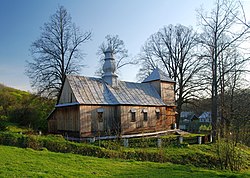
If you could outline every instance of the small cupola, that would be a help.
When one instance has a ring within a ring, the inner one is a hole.
[[[112,47],[108,47],[106,51],[104,52],[105,56],[105,61],[103,67],[103,72],[102,79],[108,84],[113,87],[117,87],[118,83],[118,79],[117,81],[118,76],[115,74],[116,70],[116,65],[115,60],[113,56],[113,52],[111,48]]]

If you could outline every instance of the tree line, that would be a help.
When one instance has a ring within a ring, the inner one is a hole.
[[[176,93],[177,126],[179,124],[180,114],[183,109],[183,105],[188,103],[195,104],[201,99],[206,98],[211,98],[212,124],[214,140],[218,140],[218,136],[226,136],[232,132],[240,132],[235,129],[237,120],[244,121],[244,126],[249,127],[249,115],[239,109],[239,105],[244,104],[248,104],[242,101],[242,93],[248,93],[249,91],[243,89],[244,82],[244,75],[249,71],[245,68],[250,59],[246,52],[245,46],[248,41],[250,29],[250,25],[246,18],[243,5],[240,1],[230,0],[215,0],[213,8],[209,13],[201,8],[197,10],[198,24],[197,30],[180,24],[165,26],[150,36],[143,46],[139,55],[133,58],[129,57],[123,41],[116,35],[106,35],[106,41],[101,44],[97,53],[100,57],[101,61],[103,60],[103,52],[109,47],[113,50],[114,54],[118,60],[117,65],[118,69],[127,65],[136,64],[140,65],[138,77],[140,79],[144,78],[151,73],[154,68],[158,67],[169,75],[176,83],[174,88]],[[33,61],[28,62],[26,73],[30,77],[32,86],[37,89],[39,93],[48,96],[56,97],[60,91],[63,82],[67,74],[75,74],[79,73],[81,67],[83,55],[79,49],[79,47],[91,39],[92,33],[87,31],[83,33],[80,30],[72,21],[70,15],[64,7],[60,6],[54,15],[51,16],[50,22],[44,24],[40,38],[32,43],[30,51],[33,57]],[[96,74],[101,75],[101,70],[99,69]]]
[[[47,97],[41,97],[37,95],[11,88],[0,84],[0,130],[4,130],[6,125],[5,123],[7,122],[16,123],[22,126],[28,127],[35,130],[38,130],[46,132],[47,130],[47,120],[46,120],[48,115],[52,110],[54,106],[55,102],[54,100],[46,98]]]

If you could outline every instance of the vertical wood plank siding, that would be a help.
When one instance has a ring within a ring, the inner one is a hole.
[[[93,135],[97,135],[102,134],[108,135],[117,131],[120,127],[118,115],[119,113],[119,109],[115,106],[93,106],[83,105],[81,106],[80,107],[80,119],[81,125],[80,132],[81,136]],[[103,109],[103,122],[99,122],[98,117],[98,109]]]
[[[176,121],[173,119],[174,115],[174,111],[171,107],[167,114],[167,108],[163,106],[162,107],[146,106],[148,107],[142,106],[120,106],[121,114],[121,130],[122,134],[133,133],[145,131],[157,131],[169,129],[171,128],[171,125]],[[132,118],[131,109],[135,110],[136,120],[135,122],[132,122]],[[143,109],[147,109],[147,121],[144,121]],[[156,110],[159,109],[160,111],[160,117],[161,118],[157,119],[156,114]]]
[[[171,106],[175,105],[175,100],[174,85],[173,83],[161,82],[161,97],[164,103],[166,103],[168,105],[173,105]]]
[[[67,107],[57,108],[56,114],[57,122],[57,128],[58,130],[67,131],[78,131],[80,130],[79,115],[79,106],[69,106],[71,107]]]
[[[55,116],[57,116],[55,114],[56,110],[53,110],[49,117],[48,124],[48,132],[51,133],[56,133],[57,131],[57,121]]]
[[[106,135],[111,135],[120,133],[125,134],[145,132],[152,131],[159,131],[163,130],[170,129],[172,124],[175,123],[175,116],[174,107],[167,107],[163,106],[159,107],[151,106],[112,106],[84,105],[79,106],[72,106],[57,108],[53,115],[49,121],[49,132],[55,132],[55,130],[62,132],[78,132],[81,137],[91,136]],[[99,122],[98,117],[98,110],[103,111],[102,118],[103,122]],[[135,121],[132,121],[132,117],[131,110],[135,111]],[[147,112],[147,121],[144,120],[144,115],[143,110]],[[160,110],[160,117],[158,120],[155,112]]]
[[[65,80],[62,92],[60,96],[59,102],[58,104],[77,102],[77,101],[70,86],[68,79],[66,77],[66,80]]]

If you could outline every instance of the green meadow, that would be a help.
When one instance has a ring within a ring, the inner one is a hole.
[[[24,149],[15,147],[5,146],[0,146],[0,177],[180,177],[184,178],[187,177],[197,178],[202,177],[202,178],[221,177],[250,177],[250,171],[236,172],[237,173],[226,171],[210,170],[202,168],[198,168],[190,165],[180,165],[169,163],[165,163],[143,162],[130,160],[110,159],[91,157],[68,153],[56,153],[45,150],[41,151],[36,151],[29,148]]]

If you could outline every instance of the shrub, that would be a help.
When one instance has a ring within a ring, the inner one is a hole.
[[[41,140],[38,140],[40,139],[36,136],[32,135],[28,135],[25,140],[25,144],[24,144],[27,148],[31,148],[35,150],[40,150],[43,146],[43,144]]]
[[[73,143],[71,144],[75,145],[75,153],[80,154],[86,156],[104,157],[106,156],[104,155],[109,155],[104,153],[106,150],[96,146],[84,144],[82,142],[81,144],[77,143]]]
[[[103,148],[111,150],[120,150],[121,148],[121,144],[123,144],[119,141],[121,140],[102,140],[100,141],[101,140],[94,142],[94,145],[103,147]]]
[[[205,125],[204,123],[204,125],[200,125],[199,130],[202,131],[211,131],[212,129],[212,125],[210,124]]]
[[[162,137],[162,147],[175,146],[178,144],[177,137],[175,136],[164,136],[166,137]]]
[[[7,130],[7,126],[4,121],[3,122],[0,118],[0,131],[6,131]]]
[[[9,132],[0,132],[0,144],[11,146],[24,147],[23,145],[24,141],[24,136],[20,134],[17,134]]]
[[[64,151],[66,146],[65,147],[65,143],[58,141],[44,140],[43,143],[44,143],[44,147],[46,147],[49,151],[58,152],[66,152]]]
[[[219,159],[219,161],[221,169],[229,169],[233,171],[237,171],[242,169],[247,165],[243,162],[245,162],[243,158],[244,158],[243,152],[238,148],[234,142],[227,139],[219,139],[216,144],[216,152]]]

